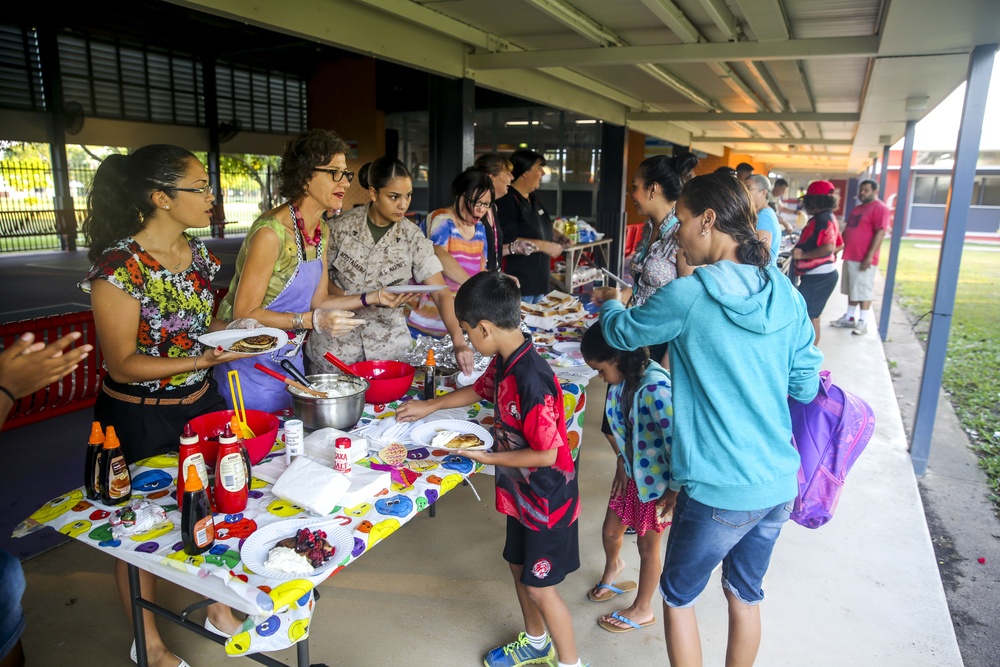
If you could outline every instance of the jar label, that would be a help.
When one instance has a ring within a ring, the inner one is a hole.
[[[111,462],[109,479],[108,484],[108,496],[114,499],[125,497],[131,493],[131,480],[127,465],[123,456],[118,456]]]
[[[187,486],[189,465],[194,465],[202,483],[202,488],[208,488],[209,484],[208,476],[203,454],[199,452],[186,457],[181,466],[185,486]]]
[[[212,514],[204,517],[195,523],[193,531],[193,538],[194,542],[198,548],[206,547],[214,541],[215,537],[214,523]]]

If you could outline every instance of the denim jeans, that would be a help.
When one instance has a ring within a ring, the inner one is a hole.
[[[533,304],[537,303],[543,299],[547,295],[542,294],[540,295],[533,295],[521,296],[521,301],[524,303]]]
[[[763,600],[762,582],[768,567],[772,551],[783,524],[788,520],[794,501],[752,511],[725,510],[698,503],[683,490],[679,494],[667,543],[664,567],[660,582],[660,592],[667,606],[681,608],[691,606],[706,586],[715,567],[722,562],[722,585],[745,604],[756,604]]]
[[[19,560],[7,552],[0,549],[0,658],[4,657],[13,649],[23,632],[25,625],[25,621],[21,604],[21,599],[25,589],[25,580]]]

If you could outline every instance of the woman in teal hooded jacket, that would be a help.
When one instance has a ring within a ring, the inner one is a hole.
[[[610,345],[624,350],[667,340],[673,383],[674,436],[671,457],[672,484],[680,491],[669,536],[661,583],[668,654],[673,665],[701,665],[701,651],[693,605],[717,565],[722,562],[722,585],[728,601],[730,625],[727,665],[752,665],[760,642],[759,602],[764,598],[761,584],[773,547],[797,493],[798,454],[792,445],[787,396],[806,403],[815,398],[822,355],[813,345],[813,331],[803,299],[783,274],[770,264],[767,246],[756,234],[756,213],[745,187],[729,175],[710,174],[692,179],[682,191],[676,213],[680,223],[678,242],[688,264],[699,265],[692,276],[677,279],[653,294],[642,306],[626,310],[619,301],[607,301],[601,312],[601,327]]]

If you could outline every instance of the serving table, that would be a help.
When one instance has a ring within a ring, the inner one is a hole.
[[[115,508],[85,499],[82,486],[46,503],[19,527],[20,535],[47,526],[121,560],[128,565],[138,665],[146,667],[142,609],[146,609],[225,646],[227,655],[247,657],[262,664],[278,666],[284,664],[259,652],[284,649],[296,644],[298,667],[309,666],[308,633],[316,598],[314,586],[342,570],[477,472],[482,467],[452,452],[413,446],[408,452],[408,460],[420,460],[418,476],[409,487],[393,482],[390,488],[353,507],[336,507],[329,516],[316,517],[272,494],[272,483],[253,477],[248,506],[241,514],[215,515],[216,541],[211,550],[200,556],[188,556],[183,550],[176,499],[177,455],[159,455],[132,465],[133,497],[143,497],[165,509],[170,524],[123,540],[114,539],[108,519]],[[288,581],[273,579],[254,573],[241,562],[240,547],[253,532],[278,522],[307,519],[320,523],[335,522],[351,533],[354,545],[349,554],[337,554],[338,564],[320,575]],[[138,567],[206,598],[178,614],[155,604],[139,594]],[[222,602],[249,615],[240,633],[229,639],[211,634],[200,625],[187,619],[188,613],[213,602]],[[568,436],[575,457],[580,446],[586,401],[585,384],[567,378],[562,381]],[[367,405],[356,429],[394,414],[399,401],[382,405]],[[488,428],[493,422],[493,405],[484,400],[467,407],[468,418]],[[279,438],[261,465],[284,456],[284,445]],[[374,455],[353,464],[364,467],[379,461]],[[418,393],[412,387],[405,401]]]

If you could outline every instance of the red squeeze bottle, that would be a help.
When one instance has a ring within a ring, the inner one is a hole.
[[[204,457],[201,450],[199,437],[193,430],[190,424],[186,424],[183,433],[180,438],[178,472],[176,485],[177,489],[176,498],[179,510],[183,508],[185,489],[188,482],[187,478],[189,467],[193,466],[199,476],[202,488],[207,490],[210,486]]]
[[[216,508],[220,513],[233,514],[242,512],[247,506],[249,487],[244,460],[240,450],[240,443],[229,425],[225,425],[225,431],[219,439],[218,461],[216,467],[214,498]]]
[[[230,425],[233,433],[237,435],[237,440],[240,446],[240,451],[244,461],[248,486],[250,485],[252,477],[252,466],[247,448],[246,447],[244,439],[241,434],[241,430],[239,426],[237,417],[234,415],[231,419]]]
[[[187,485],[183,495],[186,496],[182,513],[181,529],[184,552],[190,555],[198,555],[210,549],[214,543],[215,533],[213,516],[210,508],[206,490],[202,483],[195,465],[190,465],[186,473]]]

